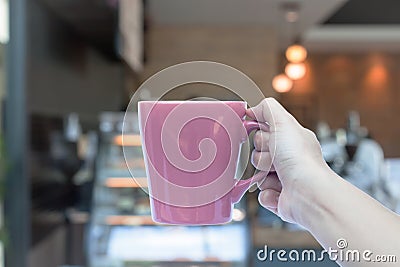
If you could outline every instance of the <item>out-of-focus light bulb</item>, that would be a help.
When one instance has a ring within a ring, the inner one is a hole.
[[[234,208],[232,216],[233,221],[241,221],[246,217],[246,213],[242,210],[237,208]]]
[[[304,77],[306,73],[306,67],[304,63],[288,63],[285,68],[285,72],[288,77],[293,80],[298,80]]]
[[[291,90],[293,86],[293,81],[290,79],[284,74],[280,74],[276,76],[275,76],[272,81],[272,85],[274,89],[275,90],[280,93],[282,93],[287,92]]]
[[[285,15],[286,20],[291,23],[292,23],[296,22],[299,18],[299,15],[297,11],[288,11]]]
[[[303,46],[296,44],[288,47],[286,51],[286,57],[289,62],[296,63],[304,62],[307,57],[307,50]]]

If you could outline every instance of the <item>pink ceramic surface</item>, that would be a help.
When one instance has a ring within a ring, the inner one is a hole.
[[[238,161],[241,144],[248,138],[248,133],[260,127],[257,122],[244,120],[246,106],[246,102],[238,101],[140,101],[139,106],[139,121],[149,187],[152,215],[153,221],[161,223],[192,225],[219,224],[229,222],[232,217],[233,204],[238,202],[252,184],[265,177],[265,173],[259,173],[250,179],[238,181],[234,179]]]

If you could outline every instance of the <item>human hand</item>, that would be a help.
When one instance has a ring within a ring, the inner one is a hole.
[[[270,126],[270,132],[265,132],[260,130],[255,133],[254,140],[254,144],[255,148],[252,154],[252,163],[258,169],[264,171],[271,171],[266,178],[257,185],[261,191],[259,195],[259,201],[262,206],[273,212],[286,221],[301,224],[303,223],[302,216],[305,216],[304,209],[310,204],[313,185],[321,174],[328,168],[323,159],[320,146],[313,132],[301,126],[292,115],[285,110],[274,98],[266,98],[257,106],[247,110],[247,115],[255,119],[260,122],[267,122]]]
[[[268,122],[271,129],[267,132],[257,131],[254,138],[255,149],[252,155],[252,161],[256,168],[265,171],[270,171],[271,164],[275,170],[269,173],[266,178],[258,184],[261,191],[259,195],[259,201],[261,205],[280,216],[283,220],[301,225],[307,229],[321,244],[327,251],[338,246],[338,240],[344,239],[352,251],[373,252],[374,255],[396,255],[400,257],[400,243],[397,234],[400,228],[400,216],[384,208],[381,204],[334,173],[327,165],[323,159],[319,144],[314,134],[303,127],[273,98],[267,98],[255,107],[247,110],[247,115],[261,122]],[[338,259],[337,263],[343,267],[380,266],[386,266],[393,265],[393,262],[382,262],[371,260],[351,261]],[[348,252],[351,250],[342,250]]]

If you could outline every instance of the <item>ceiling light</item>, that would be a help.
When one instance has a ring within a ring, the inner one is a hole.
[[[287,21],[291,23],[294,23],[295,22],[299,19],[299,15],[297,11],[288,11],[285,15],[286,22]]]
[[[304,63],[288,63],[285,68],[285,72],[288,77],[293,80],[298,80],[304,77],[306,73],[306,67]]]
[[[291,90],[293,86],[293,81],[290,79],[284,74],[280,74],[280,75],[275,76],[272,81],[272,85],[274,89],[275,90],[280,93],[282,93],[287,92]]]
[[[296,63],[304,62],[307,57],[307,50],[302,46],[298,44],[294,44],[294,45],[289,46],[286,51],[286,57],[289,62]]]
[[[299,18],[299,16],[300,4],[296,2],[284,2],[280,4],[280,8],[283,10],[285,17],[286,21],[292,23],[296,22]]]

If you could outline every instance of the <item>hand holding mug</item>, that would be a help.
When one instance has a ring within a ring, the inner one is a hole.
[[[313,132],[301,126],[292,115],[285,110],[274,98],[266,98],[257,106],[247,110],[247,115],[262,122],[267,122],[270,126],[269,131],[256,131],[254,138],[254,144],[255,148],[252,154],[252,162],[255,167],[260,170],[268,170],[272,164],[275,171],[268,174],[267,178],[258,184],[261,191],[259,198],[260,204],[269,210],[275,213],[286,221],[300,223],[302,222],[301,216],[303,208],[302,203],[306,202],[310,184],[316,182],[309,179],[320,169],[325,167],[326,165],[323,159],[320,146]]]

